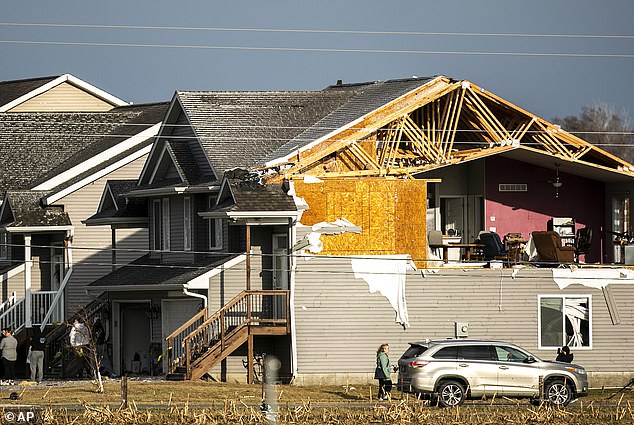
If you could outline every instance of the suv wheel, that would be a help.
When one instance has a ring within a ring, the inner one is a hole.
[[[457,381],[451,380],[440,382],[438,389],[438,400],[439,404],[443,407],[455,407],[460,405],[464,402],[465,396],[465,391],[463,385]]]
[[[554,405],[561,406],[567,406],[570,402],[572,400],[573,394],[571,387],[562,380],[555,380],[548,383],[545,387],[545,397],[547,401]]]

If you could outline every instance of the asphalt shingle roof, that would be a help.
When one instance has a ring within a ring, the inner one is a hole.
[[[16,113],[0,114],[0,189],[29,189],[82,162],[161,121],[167,107],[166,103],[159,104],[126,106],[115,108],[107,112],[73,113]],[[107,163],[113,163],[126,153],[109,159]],[[69,185],[82,178],[83,174],[65,184]],[[84,174],[90,174],[94,170],[89,170]],[[150,140],[145,143],[150,144],[154,140]],[[100,164],[100,168],[108,164]]]
[[[158,285],[182,285],[237,256],[236,254],[217,253],[219,254],[212,254],[197,261],[192,264],[184,265],[163,265],[158,258],[151,258],[149,254],[142,257],[89,284],[90,287],[121,286]]]
[[[52,76],[48,77],[42,77],[29,79],[5,81],[0,82],[0,106],[3,106],[38,88],[58,78],[60,76]]]
[[[355,94],[348,91],[290,92],[193,92],[183,91],[176,94],[182,105],[219,180],[225,170],[240,167],[248,167],[259,163],[262,158],[272,151],[283,145],[335,109],[349,101]]]
[[[60,207],[41,207],[40,202],[40,198],[43,192],[35,191],[7,191],[6,198],[11,208],[13,215],[14,221],[10,223],[3,223],[11,227],[48,226],[62,226],[71,225],[71,221],[67,213]]]
[[[129,179],[130,180],[109,180],[106,185],[110,190],[114,199],[114,204],[111,204],[84,221],[86,222],[104,219],[129,218],[147,218],[148,213],[147,208],[147,203],[145,199],[133,198],[126,198],[124,195],[134,189],[137,181]]]
[[[264,157],[264,162],[283,157],[297,149],[303,147],[337,129],[367,114],[421,86],[426,84],[436,77],[413,77],[406,79],[381,81],[362,83],[333,85],[324,89],[321,93],[332,93],[347,94],[349,100],[335,109],[308,128]]]

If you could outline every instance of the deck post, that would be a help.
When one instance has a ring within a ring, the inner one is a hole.
[[[249,331],[248,340],[248,362],[247,367],[248,365],[247,384],[253,384],[255,380],[254,371],[254,345],[253,334]]]

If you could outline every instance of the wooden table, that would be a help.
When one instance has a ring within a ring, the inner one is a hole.
[[[448,261],[448,248],[465,248],[465,261],[469,262],[471,259],[471,249],[480,249],[485,247],[485,244],[473,243],[450,243],[443,246],[443,260],[446,264]]]

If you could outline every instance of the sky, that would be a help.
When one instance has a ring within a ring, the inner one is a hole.
[[[634,91],[629,83],[634,73],[634,0],[595,1],[583,0],[456,0],[452,1],[398,0],[383,1],[217,0],[113,0],[98,2],[82,0],[0,0],[0,81],[70,73],[126,101],[141,103],[170,100],[176,90],[319,90],[338,81],[360,82],[442,74],[457,79],[466,79],[547,120],[579,114],[583,105],[608,104],[618,113],[634,116]]]

